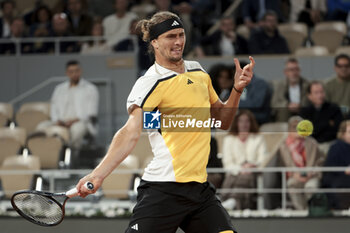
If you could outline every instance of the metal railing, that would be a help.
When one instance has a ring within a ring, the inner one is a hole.
[[[264,200],[261,194],[272,193],[278,193],[282,195],[282,201],[281,206],[282,210],[287,209],[287,196],[289,192],[300,193],[350,193],[350,188],[339,188],[335,189],[323,188],[303,189],[287,188],[287,172],[343,172],[350,168],[346,167],[306,167],[302,168],[288,167],[268,167],[264,168],[256,168],[238,169],[235,171],[240,172],[244,171],[247,172],[257,173],[257,188],[244,188],[222,189],[217,190],[218,193],[256,193],[258,196],[258,200],[257,210],[264,210]],[[55,185],[56,179],[65,179],[69,180],[74,175],[80,177],[82,177],[92,171],[90,170],[65,170],[0,170],[0,177],[6,175],[39,175],[50,182],[48,191],[53,192],[59,192],[65,190],[56,190]],[[265,188],[263,183],[262,174],[266,173],[282,173],[282,188]],[[133,174],[142,175],[144,169],[116,169],[112,174]],[[207,168],[208,173],[227,173],[232,172],[232,169]],[[123,190],[116,190],[109,193],[115,194],[130,194],[131,190],[127,189]],[[8,190],[5,192],[13,192],[16,190]]]

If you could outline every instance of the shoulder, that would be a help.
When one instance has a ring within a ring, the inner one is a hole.
[[[195,61],[191,61],[185,60],[184,62],[186,67],[188,71],[188,72],[195,71],[201,71],[206,72],[200,64],[199,62]]]
[[[115,14],[113,14],[106,16],[103,20],[103,24],[110,23],[110,22],[115,20],[116,19]]]
[[[85,79],[81,79],[82,85],[83,86],[87,88],[97,90],[97,89],[96,85],[92,83],[92,82]]]
[[[309,136],[305,138],[305,144],[310,146],[317,147],[318,147],[318,143],[317,142],[313,137]]]
[[[55,90],[60,90],[67,89],[69,86],[69,81],[65,81],[59,84],[55,87]]]

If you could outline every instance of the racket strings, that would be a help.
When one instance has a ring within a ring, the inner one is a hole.
[[[37,222],[44,224],[51,225],[60,222],[63,216],[63,212],[61,206],[50,198],[42,195],[30,193],[21,193],[16,195],[13,199],[14,203],[20,212],[25,215],[31,219]]]

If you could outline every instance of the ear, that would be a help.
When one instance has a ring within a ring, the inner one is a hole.
[[[151,41],[151,43],[154,49],[158,49],[158,43],[157,39],[155,39]]]

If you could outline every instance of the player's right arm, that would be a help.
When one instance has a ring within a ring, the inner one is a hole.
[[[142,127],[142,109],[135,105],[132,106],[134,107],[130,112],[128,120],[122,128],[115,134],[113,138],[110,146],[104,158],[96,168],[89,174],[80,180],[76,187],[78,191],[79,196],[84,197],[92,193],[96,192],[101,185],[104,179],[126,158],[131,152],[136,145],[141,133]],[[90,191],[85,188],[84,185],[88,180],[94,184],[94,190]]]

